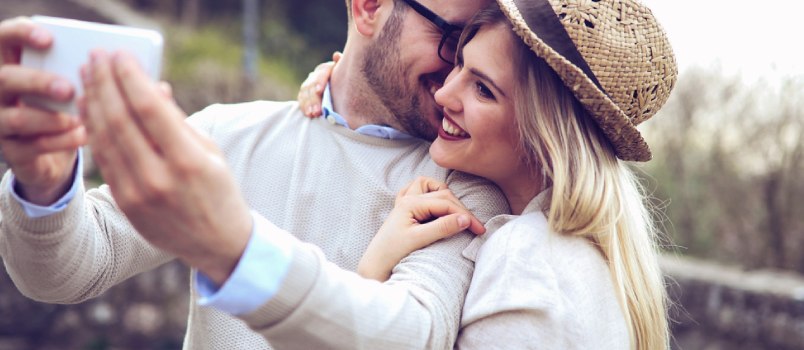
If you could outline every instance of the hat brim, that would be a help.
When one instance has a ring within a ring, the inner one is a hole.
[[[626,161],[649,161],[652,157],[649,146],[624,111],[619,107],[602,91],[595,84],[580,68],[558,53],[531,31],[513,1],[497,0],[498,4],[513,26],[513,30],[536,55],[544,60],[558,75],[573,94],[589,113],[611,144],[617,157]]]

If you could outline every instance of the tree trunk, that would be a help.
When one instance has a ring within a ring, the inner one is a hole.
[[[185,27],[194,28],[199,24],[201,7],[200,4],[200,0],[184,0],[181,9],[181,22]]]
[[[769,247],[767,257],[769,266],[778,268],[782,268],[786,264],[785,233],[785,228],[784,217],[781,215],[782,209],[779,204],[780,173],[777,171],[770,171],[767,175],[764,186],[765,207],[767,215],[767,224],[769,241],[767,245]]]

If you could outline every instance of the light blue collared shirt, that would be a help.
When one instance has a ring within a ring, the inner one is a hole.
[[[289,269],[292,257],[289,243],[273,240],[269,233],[270,229],[258,219],[254,219],[252,231],[248,244],[237,266],[226,282],[219,288],[204,274],[194,270],[195,287],[200,296],[199,305],[214,307],[229,314],[237,316],[252,312],[271,299],[279,289]],[[46,207],[38,206],[22,199],[14,190],[13,173],[11,182],[13,196],[21,205],[29,217],[36,218],[54,214],[62,211],[75,196],[81,179],[75,170],[72,188],[53,205]],[[389,139],[410,139],[412,136],[388,126],[368,124],[357,128],[355,132],[374,137]],[[329,83],[324,92],[322,103],[322,110],[325,118],[331,123],[349,127],[344,118],[334,111]],[[82,152],[79,152],[76,169],[82,169]],[[253,219],[256,214],[252,212]]]
[[[20,203],[24,211],[29,218],[39,218],[55,214],[64,210],[75,195],[79,186],[81,177],[77,175],[83,168],[82,150],[79,150],[75,167],[73,171],[73,182],[67,193],[66,193],[53,204],[49,206],[39,206],[23,199],[16,191],[16,184],[17,182],[14,174],[12,172],[9,184],[11,193],[13,198]]]
[[[414,137],[412,136],[389,126],[372,124],[368,124],[357,128],[355,132],[370,136],[387,139],[410,139]],[[326,85],[322,100],[322,107],[323,117],[331,123],[350,128],[345,119],[341,115],[334,111],[329,84]]]

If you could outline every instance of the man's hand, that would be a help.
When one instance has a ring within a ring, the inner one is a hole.
[[[157,84],[149,80],[131,55],[121,53],[109,54],[96,50],[91,56],[89,65],[81,69],[85,94],[79,103],[95,161],[109,186],[118,205],[141,235],[159,248],[175,254],[186,263],[199,269],[217,283],[222,284],[232,272],[247,244],[252,227],[252,221],[249,210],[222,155],[212,141],[199,134],[184,122],[185,115],[168,95],[162,92]]]
[[[0,147],[7,162],[17,178],[18,191],[23,198],[35,204],[50,205],[65,193],[70,187],[78,149],[86,140],[86,133],[77,116],[43,110],[24,105],[20,100],[20,96],[28,94],[42,96],[61,101],[69,101],[74,93],[74,89],[67,80],[46,72],[23,67],[19,65],[23,47],[27,46],[38,49],[45,49],[52,45],[53,38],[47,31],[25,18],[17,18],[0,22],[0,55],[2,62],[0,69]]]

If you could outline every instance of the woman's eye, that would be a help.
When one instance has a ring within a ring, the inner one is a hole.
[[[492,92],[491,91],[484,83],[480,82],[476,82],[476,88],[479,95],[483,98],[494,100],[495,98]]]

